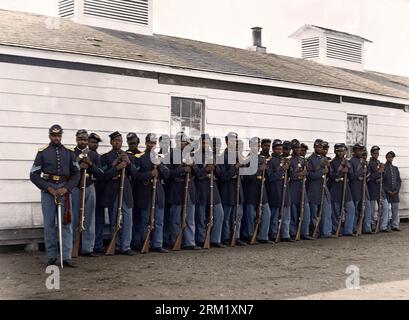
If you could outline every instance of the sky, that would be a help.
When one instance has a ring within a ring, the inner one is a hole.
[[[246,48],[251,45],[251,27],[258,26],[263,28],[262,41],[268,52],[296,57],[300,57],[298,42],[288,36],[305,24],[311,24],[356,34],[368,39],[374,42],[365,44],[365,69],[400,75],[409,77],[409,0],[223,0],[154,0],[153,28],[155,33],[187,38],[241,48]],[[57,15],[56,6],[58,0],[0,0],[0,8],[12,10],[26,11],[49,15]]]

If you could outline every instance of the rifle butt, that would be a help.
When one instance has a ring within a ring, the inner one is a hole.
[[[111,256],[115,255],[116,241],[118,231],[115,231],[113,235],[110,243],[107,249],[106,254],[107,255]]]
[[[173,247],[172,250],[175,251],[180,251],[182,246],[183,230],[181,230],[178,235],[175,242]]]
[[[81,233],[77,231],[77,234],[75,240],[73,244],[72,252],[71,254],[72,258],[77,258],[79,256],[80,242],[81,237]]]
[[[317,239],[318,235],[318,233],[320,221],[317,221],[316,226],[315,224],[314,230],[312,236],[314,239]]]
[[[257,238],[259,226],[259,224],[256,224],[253,234],[253,235],[250,242],[251,245],[255,245],[257,242]]]
[[[236,245],[236,226],[234,226],[234,228],[231,238],[230,242],[230,246],[233,247]]]
[[[206,232],[206,235],[205,240],[203,245],[203,249],[210,249],[210,230]]]
[[[277,232],[274,242],[277,243],[281,241],[281,230],[279,229],[281,229],[280,227],[277,231]]]
[[[147,253],[149,252],[150,248],[150,243],[151,229],[149,229],[147,233],[147,235],[144,241],[141,251],[142,254]]]

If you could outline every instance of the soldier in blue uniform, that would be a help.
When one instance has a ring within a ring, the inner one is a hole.
[[[98,154],[88,148],[88,141],[89,137],[86,130],[82,129],[77,131],[76,136],[77,145],[74,149],[75,154],[81,170],[81,174],[85,169],[87,170],[85,196],[84,219],[84,229],[81,236],[82,240],[81,249],[82,256],[94,257],[98,256],[93,253],[95,240],[95,211],[96,201],[95,186],[94,184],[96,180],[103,181],[103,172],[101,168],[100,159]],[[73,236],[73,241],[75,241],[80,212],[80,182],[72,191],[73,218],[72,222]]]
[[[246,220],[245,227],[243,234],[243,239],[250,241],[253,235],[255,224],[256,214],[259,206],[260,198],[261,184],[264,184],[263,189],[262,205],[260,212],[261,218],[257,237],[257,241],[261,243],[269,243],[270,241],[268,237],[271,213],[268,202],[268,198],[265,181],[266,181],[266,172],[263,180],[262,179],[262,172],[267,170],[267,159],[263,156],[258,154],[260,147],[260,139],[256,138],[250,140],[250,153],[248,157],[249,161],[251,159],[251,155],[257,155],[257,168],[255,174],[247,174],[243,175],[243,187],[244,199],[243,206],[244,216]]]
[[[150,251],[155,252],[166,253],[169,251],[163,248],[163,228],[165,201],[164,182],[169,176],[169,170],[166,165],[161,162],[154,151],[157,143],[157,138],[155,134],[149,133],[145,139],[145,143],[146,147],[145,151],[139,154],[135,154],[135,166],[139,169],[135,179],[134,188],[135,201],[134,207],[138,209],[137,221],[133,221],[137,226],[136,230],[137,243],[136,247],[139,251],[141,249],[146,236],[148,226],[150,222],[150,212],[152,204],[153,178],[157,177],[156,190],[156,195],[154,217],[154,228],[151,237]]]
[[[319,233],[321,238],[327,238],[331,236],[332,227],[331,214],[331,208],[329,200],[329,192],[327,188],[327,184],[324,185],[324,176],[329,174],[329,161],[323,154],[323,145],[324,141],[320,139],[316,139],[314,143],[314,153],[308,158],[307,165],[308,174],[307,183],[307,191],[311,215],[311,220],[312,226],[316,226],[319,210],[320,212],[321,201],[321,197],[323,194],[323,205],[321,218],[321,222],[319,228]],[[313,232],[313,228],[311,228],[310,232]]]
[[[301,239],[305,240],[309,240],[313,239],[309,236],[310,212],[308,200],[308,196],[306,190],[302,191],[303,180],[308,175],[306,159],[301,156],[301,143],[295,139],[292,142],[292,147],[293,151],[290,163],[290,182],[289,184],[291,196],[291,215],[290,234],[292,238],[295,238],[298,226],[298,223],[301,217],[301,208],[302,204],[301,202],[302,192],[304,192],[304,211],[301,226]]]
[[[348,177],[350,173],[351,167],[348,160],[345,157],[347,146],[343,143],[338,143],[334,145],[334,150],[336,157],[331,161],[329,185],[331,197],[333,214],[332,218],[333,226],[333,233],[336,233],[337,228],[340,217],[340,211],[342,202],[344,175],[347,174],[347,179],[345,188],[345,202],[344,207],[345,213],[342,230],[341,228],[341,233],[345,236],[353,236],[355,209],[350,190],[348,181]]]
[[[376,203],[379,207],[379,200],[382,198],[380,223],[379,227],[380,231],[387,230],[388,218],[388,202],[385,194],[382,187],[382,197],[380,195],[380,181],[384,174],[384,165],[378,160],[380,148],[377,146],[373,146],[371,149],[371,157],[369,161],[368,168],[369,177],[367,186],[369,195],[371,216],[371,224],[373,232],[375,229],[378,212],[376,209]]]
[[[384,172],[384,190],[386,194],[388,202],[391,206],[392,213],[391,230],[394,231],[400,231],[399,226],[399,204],[400,200],[399,197],[399,193],[401,186],[401,182],[400,173],[398,167],[393,165],[393,161],[396,156],[393,151],[389,151],[386,155],[386,161]]]
[[[221,234],[222,230],[224,213],[217,184],[218,176],[220,171],[220,167],[214,163],[213,155],[217,158],[218,154],[210,146],[210,138],[208,134],[202,134],[200,140],[201,146],[195,153],[195,163],[197,163],[198,172],[195,178],[196,188],[196,206],[195,210],[196,220],[196,231],[195,229],[196,243],[199,246],[203,246],[205,238],[206,226],[208,222],[208,217],[210,189],[210,183],[211,173],[214,172],[213,195],[213,224],[210,236],[211,247],[223,248],[227,247],[221,243]]]
[[[241,166],[239,159],[238,141],[238,137],[237,133],[231,132],[225,137],[225,140],[227,147],[221,156],[223,161],[220,165],[219,182],[219,189],[224,212],[224,219],[222,231],[222,241],[225,245],[229,245],[233,231],[234,221],[238,222],[236,226],[237,230],[236,237],[236,244],[240,246],[248,245],[244,241],[240,240],[240,234],[243,212],[242,208],[243,198],[243,192],[241,180],[241,176],[239,174],[239,170]],[[237,183],[239,183],[239,200],[237,197]],[[239,204],[236,212],[236,199]],[[238,178],[240,182],[236,182]]]
[[[120,184],[120,173],[123,168],[126,168],[126,173],[123,192],[122,215],[122,227],[120,231],[120,235],[116,244],[116,252],[129,256],[133,255],[130,247],[131,243],[132,229],[132,217],[133,199],[131,183],[131,179],[135,179],[138,170],[135,166],[133,160],[129,154],[122,150],[121,150],[123,141],[122,136],[117,130],[109,135],[112,148],[109,152],[102,155],[101,158],[101,165],[104,172],[104,178],[105,184],[102,205],[108,208],[110,215],[110,226],[112,231],[114,229],[116,221],[115,217],[118,204],[118,195]]]
[[[365,202],[364,220],[362,228],[363,233],[372,233],[371,224],[371,215],[369,199],[366,191],[365,195],[362,195],[362,184],[367,182],[367,173],[366,160],[363,156],[365,147],[359,144],[355,144],[353,147],[353,156],[350,160],[351,167],[351,171],[349,176],[350,180],[349,183],[352,197],[355,207],[354,233],[356,231],[356,227],[361,213],[362,203],[362,197],[365,199],[366,203]]]
[[[139,149],[140,139],[137,135],[137,134],[133,132],[129,132],[126,136],[128,148],[126,151],[131,157],[132,158],[135,156],[140,156],[143,154]],[[138,224],[140,221],[139,219],[140,215],[139,208],[135,206],[134,207],[132,211],[133,211],[132,222],[133,220],[132,233],[131,248],[133,249],[137,249],[138,243],[137,236],[136,232],[137,233],[136,229],[138,228]],[[132,184],[133,196],[134,200],[137,195],[135,194],[136,190],[136,186],[135,188],[134,183],[133,181]]]
[[[266,188],[269,201],[270,210],[271,214],[270,223],[269,237],[271,240],[275,240],[277,234],[279,219],[282,219],[282,223],[280,235],[282,241],[292,241],[289,232],[291,217],[291,210],[290,191],[288,187],[288,179],[287,182],[287,189],[284,201],[284,217],[279,217],[282,200],[284,183],[285,172],[289,170],[289,159],[287,163],[282,155],[283,145],[282,140],[276,139],[273,142],[272,148],[273,152],[268,163],[267,172]]]
[[[60,220],[64,221],[64,213],[66,204],[70,202],[69,193],[79,183],[79,167],[73,150],[67,148],[61,144],[63,129],[58,125],[53,125],[49,130],[49,135],[50,143],[44,147],[39,149],[30,173],[30,179],[41,191],[41,202],[43,214],[44,226],[44,239],[47,257],[48,257],[48,265],[55,265],[57,256],[57,245],[55,221],[57,214],[57,207],[55,201],[55,197],[60,197],[62,205],[61,215]],[[61,254],[63,258],[63,264],[68,267],[77,267],[71,262],[72,240],[72,228],[71,221],[65,221],[62,225],[62,242],[63,252]]]
[[[168,248],[170,247],[170,219],[169,221],[170,213],[170,205],[168,199],[169,193],[170,195],[169,188],[169,183],[168,179],[163,179],[164,183],[163,188],[164,186],[165,199],[164,216],[163,239],[163,247]],[[167,158],[172,149],[171,148],[171,143],[170,138],[167,134],[159,136],[159,141],[160,149],[158,153],[159,157],[163,160]]]
[[[103,235],[105,223],[105,209],[102,204],[102,200],[104,188],[104,183],[103,178],[95,181],[94,185],[95,185],[96,202],[95,209],[95,234],[94,249],[94,253],[102,254],[106,253],[103,247]],[[102,141],[99,135],[95,133],[90,133],[88,139],[88,148],[96,153],[99,159],[99,163],[101,163],[100,160],[101,156],[98,152],[99,144]]]
[[[170,207],[169,217],[170,239],[170,245],[173,246],[176,240],[181,225],[182,213],[184,203],[185,185],[185,180],[188,173],[190,176],[188,187],[188,195],[186,215],[186,226],[184,230],[182,243],[183,249],[192,250],[200,250],[202,247],[196,246],[195,239],[195,208],[196,196],[194,178],[198,171],[197,167],[190,156],[190,147],[188,147],[190,140],[188,136],[183,132],[179,132],[175,137],[176,143],[176,148],[172,149],[172,152],[167,155],[165,159],[165,164],[168,164],[169,174],[168,184],[169,188],[168,200]]]

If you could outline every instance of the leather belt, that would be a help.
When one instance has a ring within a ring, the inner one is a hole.
[[[54,182],[66,181],[70,178],[66,176],[61,176],[49,174],[43,173],[42,179],[49,181],[50,180]]]

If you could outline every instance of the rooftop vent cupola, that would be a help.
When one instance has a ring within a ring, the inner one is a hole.
[[[263,47],[262,44],[262,28],[260,27],[253,27],[252,30],[252,35],[253,45],[247,48],[249,49],[247,50],[259,52],[266,53],[266,47]]]
[[[357,70],[364,70],[364,42],[373,42],[362,37],[344,32],[334,30],[313,25],[304,25],[289,37],[299,40],[302,58],[315,61],[324,64],[339,67]]]
[[[68,18],[78,23],[99,27],[137,33],[148,34],[152,34],[152,0],[58,0],[58,11],[60,17]]]

